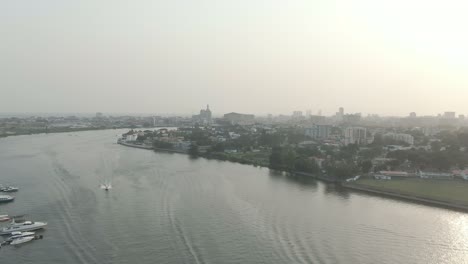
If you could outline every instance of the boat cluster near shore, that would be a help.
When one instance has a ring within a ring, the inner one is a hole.
[[[0,235],[4,237],[3,241],[0,241],[0,248],[5,245],[18,245],[43,238],[43,235],[36,235],[36,233],[31,231],[42,229],[47,226],[47,222],[37,222],[26,220],[24,215],[10,216],[8,214],[0,213],[0,222],[6,222],[10,221],[10,223],[0,228]],[[0,192],[6,193],[17,192],[19,188],[11,186],[6,186],[0,185]],[[8,195],[0,195],[0,203],[14,202],[15,197]]]
[[[5,186],[0,184],[0,192],[3,193],[8,193],[17,192],[19,189],[17,187],[11,186]],[[0,203],[5,203],[14,201],[15,197],[13,196],[8,195],[0,194]]]

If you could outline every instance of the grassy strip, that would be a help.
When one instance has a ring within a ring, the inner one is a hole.
[[[256,166],[269,167],[269,160],[270,152],[256,152],[234,153],[211,152],[213,153],[202,154],[199,156],[210,159],[215,159],[219,160],[228,161],[244,164],[250,164]]]
[[[365,179],[361,179],[352,184],[362,187],[405,195],[452,203],[468,205],[468,182],[460,180],[439,180],[419,179],[383,180]]]

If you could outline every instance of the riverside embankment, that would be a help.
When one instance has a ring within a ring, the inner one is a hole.
[[[374,187],[351,182],[351,183],[344,182],[340,185],[350,190],[369,193],[370,194],[394,198],[429,205],[460,210],[468,211],[468,204],[464,204],[456,201],[440,200],[409,193],[401,192],[400,191]],[[340,181],[334,177],[327,176],[322,174],[315,174],[297,171],[290,172],[286,172],[293,174],[314,179],[328,183],[340,183]],[[118,142],[123,146],[156,151],[172,153],[187,154],[186,152],[172,149],[156,148],[151,146],[134,144],[125,142]],[[268,168],[268,166],[259,165],[254,162],[245,161],[241,162],[234,160],[216,158],[216,156],[207,156],[201,155],[202,158],[245,164]]]
[[[438,198],[430,197],[430,195],[414,191],[413,192],[405,191],[407,192],[396,189],[392,189],[383,187],[376,187],[363,184],[359,184],[359,180],[355,183],[343,183],[342,186],[348,189],[371,194],[376,195],[394,198],[402,200],[410,201],[418,203],[422,203],[428,205],[459,210],[468,211],[468,204],[463,201],[452,198],[457,196],[453,191],[451,197]],[[440,189],[439,192],[443,192]]]

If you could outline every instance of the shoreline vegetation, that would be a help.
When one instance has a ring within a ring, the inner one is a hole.
[[[394,198],[402,200],[440,207],[465,211],[468,211],[468,193],[463,190],[468,190],[468,184],[464,182],[458,181],[454,182],[445,180],[432,180],[408,179],[389,181],[379,181],[368,179],[363,179],[350,183],[343,183],[342,186],[349,189],[370,194]],[[437,186],[443,186],[438,190],[435,193],[433,188]],[[428,188],[431,190],[422,190]]]
[[[75,128],[67,128],[58,127],[56,128],[50,128],[46,130],[44,129],[36,129],[38,130],[33,129],[21,130],[17,131],[13,134],[0,134],[0,138],[4,138],[13,136],[32,135],[43,134],[64,133],[78,132],[89,131],[96,131],[101,130],[114,129],[115,128],[101,127],[97,127]]]
[[[368,177],[364,177],[356,181],[350,182],[342,181],[336,177],[331,177],[321,173],[311,173],[296,171],[279,170],[284,172],[296,175],[313,178],[328,183],[337,184],[351,191],[364,192],[368,194],[386,197],[439,207],[465,211],[468,211],[468,192],[463,192],[468,189],[468,183],[461,181],[431,180],[413,179],[406,179],[389,181],[381,180],[375,180]],[[261,163],[244,158],[237,158],[225,155],[212,155],[198,154],[197,157],[231,162],[268,168],[274,170],[278,170],[269,166],[269,164]],[[190,155],[189,151],[181,151],[165,148],[156,148],[152,146],[147,146],[120,142],[118,143],[124,146],[157,151]],[[459,198],[454,200],[454,195]],[[453,192],[454,188],[459,191]],[[440,186],[443,186],[441,191]]]

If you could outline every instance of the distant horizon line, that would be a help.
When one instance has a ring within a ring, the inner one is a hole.
[[[49,117],[54,116],[60,117],[71,116],[94,116],[98,113],[101,113],[105,116],[154,116],[171,117],[178,116],[191,117],[194,113],[175,113],[177,112],[169,113],[141,112],[0,112],[0,117],[26,117],[39,116],[43,117],[45,116]],[[292,110],[289,114],[281,113],[258,113],[235,111],[229,111],[225,113],[233,113],[231,112],[246,114],[253,114],[257,117],[267,117],[271,114],[273,116],[292,116]],[[371,113],[353,112],[355,113],[345,113],[345,115],[350,114],[361,114],[362,117],[374,116],[390,118],[394,117],[395,118],[410,117],[409,113],[406,115],[386,115]],[[415,117],[438,117],[439,115],[443,116],[443,112],[438,114],[426,115],[418,115]],[[317,116],[332,117],[336,114],[329,115],[325,114],[311,114],[311,116]],[[306,111],[302,111],[303,114],[302,117],[307,117]],[[221,117],[225,114],[217,115],[215,113],[214,117]],[[457,117],[461,114],[455,116],[455,118],[459,118]],[[445,111],[448,112],[457,112],[453,111]]]

